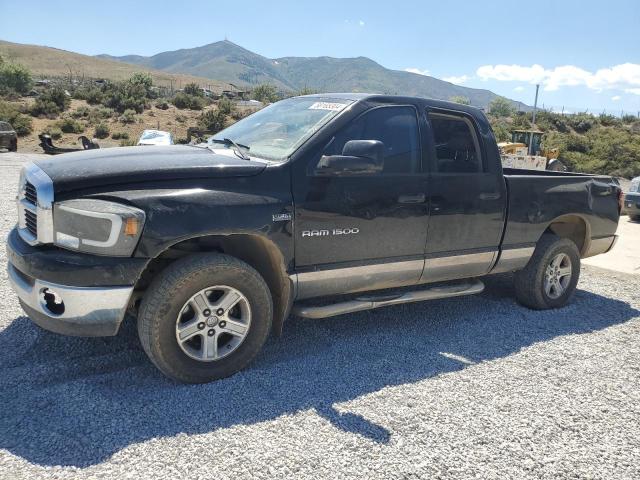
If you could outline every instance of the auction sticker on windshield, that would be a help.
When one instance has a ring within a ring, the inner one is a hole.
[[[308,109],[319,110],[325,110],[338,111],[345,107],[344,103],[321,102],[316,102],[309,106]]]

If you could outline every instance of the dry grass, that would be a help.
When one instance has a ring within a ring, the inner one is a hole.
[[[74,79],[97,79],[124,80],[129,78],[136,72],[147,72],[152,76],[154,85],[179,89],[187,83],[194,82],[201,86],[208,86],[216,92],[228,88],[228,84],[218,81],[190,75],[178,74],[173,74],[115,61],[80,54],[58,49],[42,46],[18,44],[4,41],[0,41],[0,55],[7,60],[25,65],[32,71],[35,77],[68,77],[71,73]]]

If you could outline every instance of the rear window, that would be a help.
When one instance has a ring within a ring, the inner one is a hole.
[[[470,120],[465,117],[455,115],[430,113],[429,117],[433,133],[436,153],[436,171],[443,173],[478,173],[483,171],[481,154],[477,137],[473,125]]]
[[[629,193],[640,193],[640,177],[637,177],[632,180],[629,190]]]
[[[0,131],[13,131],[13,129],[9,123],[0,121]]]

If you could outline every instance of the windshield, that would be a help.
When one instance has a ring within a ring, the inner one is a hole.
[[[239,144],[245,145],[250,148],[249,155],[269,160],[280,161],[285,160],[303,143],[324,125],[348,106],[353,101],[341,99],[327,99],[304,97],[283,100],[273,104],[241,120],[213,136],[209,141],[208,145],[215,145],[214,140],[223,141],[226,137]]]

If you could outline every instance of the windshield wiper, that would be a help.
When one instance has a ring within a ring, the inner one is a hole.
[[[225,138],[221,140],[219,139],[213,139],[209,140],[213,143],[216,143],[234,147],[234,152],[241,158],[245,160],[250,160],[250,157],[243,152],[241,149],[250,150],[250,147],[242,144],[237,143],[229,138]]]

